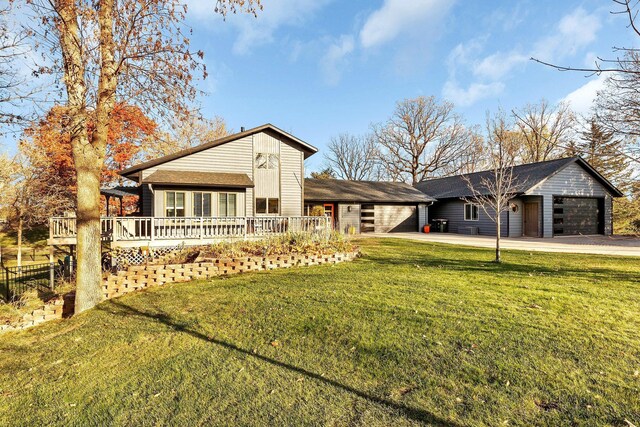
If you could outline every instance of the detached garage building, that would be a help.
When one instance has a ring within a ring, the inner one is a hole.
[[[516,184],[515,197],[511,200],[509,210],[501,214],[502,233],[503,237],[549,237],[565,235],[591,235],[598,234],[611,235],[613,230],[612,198],[624,196],[621,192],[584,160],[580,156],[542,162],[513,166],[513,177]],[[483,179],[491,179],[492,170],[475,173],[423,181],[415,187],[438,201],[429,209],[429,221],[436,219],[447,219],[450,232],[466,234],[495,235],[496,230],[495,224],[480,207],[470,202],[473,195],[468,183],[480,193],[486,192],[482,185]]]
[[[365,233],[370,232],[382,233],[393,232],[416,232],[427,222],[428,206],[436,200],[406,183],[388,182],[356,181],[329,179],[305,179],[304,190],[305,215],[310,215],[313,210],[317,211],[321,209],[324,214],[332,218],[336,229],[345,232]]]

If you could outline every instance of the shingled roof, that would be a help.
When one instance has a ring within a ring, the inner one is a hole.
[[[148,184],[177,185],[186,185],[200,187],[246,188],[253,187],[254,184],[247,174],[237,173],[227,173],[209,172],[187,171],[161,170],[157,170],[143,180],[143,183]]]
[[[391,182],[357,181],[330,179],[305,179],[304,196],[305,201],[312,201],[370,203],[426,203],[436,201],[422,192],[405,183]]]
[[[572,157],[519,165],[513,167],[513,178],[515,185],[515,193],[522,194],[545,179],[555,174],[571,164],[577,163],[614,195],[619,197],[623,194],[605,178],[580,157]],[[469,184],[481,194],[487,193],[482,184],[483,180],[490,179],[494,171],[490,170],[474,173],[434,179],[422,181],[414,186],[427,195],[439,199],[471,197],[474,195],[469,188]]]

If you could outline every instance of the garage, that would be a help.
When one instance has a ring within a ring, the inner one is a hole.
[[[418,222],[417,207],[404,205],[375,205],[374,210],[374,216],[375,232],[381,233],[396,232],[414,232],[418,230]]]
[[[553,198],[553,235],[591,235],[604,233],[604,198],[570,197],[563,197],[557,196]]]
[[[304,190],[305,214],[320,210],[315,206],[322,206],[326,215],[330,215],[335,228],[346,233],[365,233],[416,232],[426,221],[428,206],[435,200],[406,183],[395,182],[354,181],[331,179],[306,179]]]

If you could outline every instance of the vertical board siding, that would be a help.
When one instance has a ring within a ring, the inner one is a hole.
[[[304,179],[303,172],[303,152],[281,140],[280,146],[281,166],[280,176],[281,200],[281,215],[286,216],[299,216],[303,214],[303,183]]]
[[[464,208],[465,202],[461,200],[445,200],[447,201],[437,202],[429,209],[429,217],[430,221],[437,219],[447,219],[449,222],[449,232],[463,234],[470,234],[469,227],[478,227],[478,235],[483,235],[496,236],[496,225],[491,218],[484,211],[480,206],[479,210],[478,221],[464,221]],[[509,233],[508,218],[508,212],[501,212],[501,237],[507,237]]]
[[[348,233],[350,228],[354,227],[356,233],[360,233],[360,204],[338,204],[338,222],[339,230],[345,233]],[[351,208],[351,212],[349,212],[349,208]]]
[[[418,230],[417,206],[397,205],[374,205],[374,230],[376,233],[399,232],[414,232]]]
[[[254,135],[253,144],[253,166],[255,177],[254,181],[255,185],[254,189],[256,198],[280,198],[280,171],[283,161],[280,157],[280,166],[276,169],[257,169],[255,162],[255,158],[258,153],[273,154],[280,156],[280,141],[272,136],[262,132]]]
[[[151,190],[147,184],[142,184],[142,216],[154,216],[154,196]]]
[[[542,227],[543,237],[553,237],[553,196],[596,197],[601,198],[605,198],[609,195],[606,189],[579,165],[574,163],[547,179],[526,194],[542,196]],[[608,204],[605,199],[605,234],[611,234],[611,209],[606,209]]]
[[[418,228],[420,232],[422,232],[424,225],[428,224],[428,206],[424,204],[420,204],[419,206],[418,204]]]

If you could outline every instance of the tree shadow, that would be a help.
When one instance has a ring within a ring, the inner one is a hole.
[[[110,301],[110,305],[116,306],[123,311],[126,315],[151,319],[158,321],[170,327],[176,331],[188,334],[196,338],[254,358],[284,369],[294,372],[352,394],[368,401],[398,412],[412,420],[436,426],[456,427],[460,424],[445,420],[427,411],[397,403],[387,399],[371,395],[350,386],[322,376],[316,373],[300,367],[276,360],[271,358],[242,348],[232,343],[207,336],[176,321],[168,314],[161,312],[156,313],[147,311],[143,311],[117,301]],[[98,309],[107,309],[99,305]]]
[[[489,259],[485,260],[477,260],[462,256],[458,259],[431,256],[427,254],[415,255],[408,255],[402,258],[390,258],[386,254],[380,255],[367,254],[362,260],[371,262],[380,266],[409,266],[413,265],[423,268],[435,268],[465,272],[482,272],[492,274],[507,274],[517,273],[525,275],[529,274],[553,277],[575,276],[593,279],[602,279],[633,282],[640,282],[640,273],[633,271],[623,271],[610,268],[587,266],[561,266],[551,267],[538,264],[525,264],[504,260],[499,264]]]

